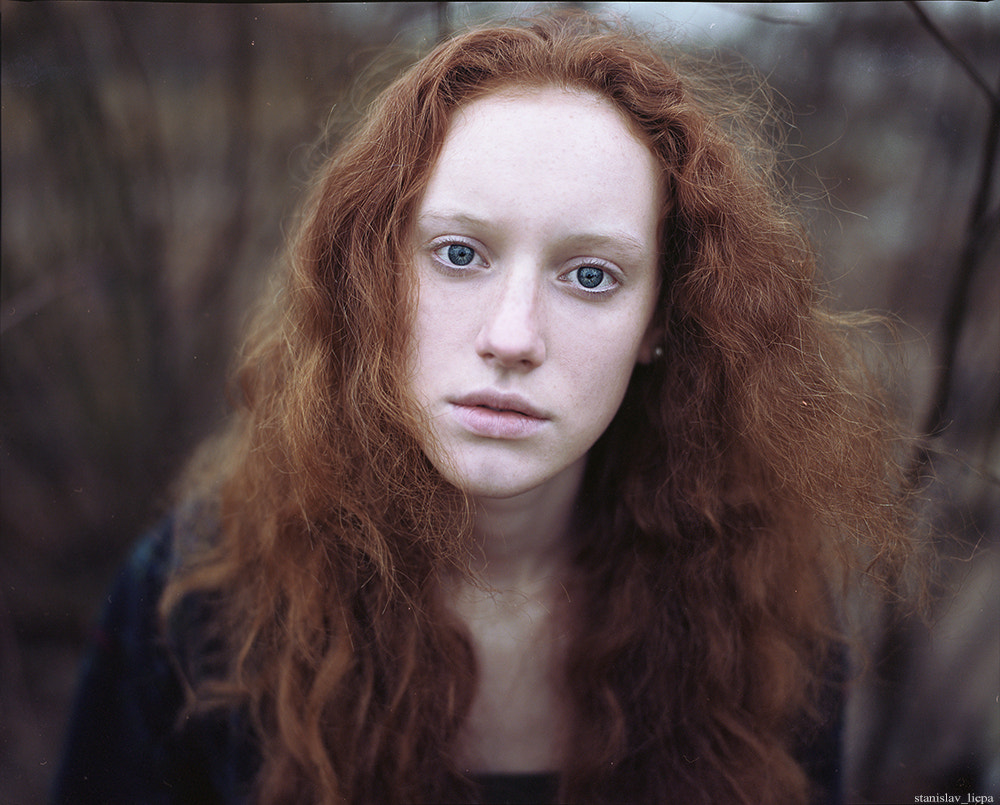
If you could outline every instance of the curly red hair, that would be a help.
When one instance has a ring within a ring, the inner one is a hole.
[[[221,671],[194,679],[199,705],[248,708],[264,756],[255,791],[261,802],[389,803],[469,800],[473,790],[455,761],[454,742],[472,701],[477,676],[470,640],[440,598],[440,580],[465,566],[471,520],[467,501],[434,470],[421,449],[419,413],[406,394],[406,358],[410,316],[407,229],[456,109],[501,87],[558,85],[595,92],[613,103],[660,163],[667,193],[662,224],[660,304],[656,316],[665,334],[666,359],[637,367],[621,410],[589,456],[577,554],[576,625],[564,670],[575,717],[560,783],[560,802],[804,802],[810,790],[791,747],[813,712],[837,633],[834,596],[846,571],[859,568],[890,585],[903,570],[911,547],[907,508],[894,454],[899,445],[890,412],[856,345],[857,322],[828,312],[818,294],[813,253],[802,228],[783,203],[772,150],[757,141],[761,118],[741,112],[730,88],[712,91],[699,72],[686,72],[636,33],[587,15],[566,15],[471,31],[441,44],[387,88],[322,169],[285,263],[284,286],[252,332],[239,369],[240,405],[228,437],[214,444],[194,478],[201,516],[181,532],[205,531],[204,544],[181,546],[183,562],[163,598],[165,615],[192,593],[214,601],[212,638],[221,639]]]

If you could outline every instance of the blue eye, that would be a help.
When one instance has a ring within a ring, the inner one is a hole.
[[[592,266],[581,266],[577,271],[577,278],[580,284],[584,287],[590,289],[596,288],[601,285],[604,279],[605,273],[602,269]]]
[[[456,243],[448,246],[447,251],[447,257],[450,262],[457,266],[466,266],[470,264],[475,257],[475,251],[470,247],[464,244]]]

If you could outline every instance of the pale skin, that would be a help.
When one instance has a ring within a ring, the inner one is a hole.
[[[478,688],[460,743],[463,765],[471,772],[526,772],[555,770],[563,764],[569,720],[560,677],[567,624],[573,600],[569,569],[573,516],[588,452],[618,410],[635,364],[649,361],[660,336],[652,322],[659,289],[657,235],[662,193],[657,162],[611,103],[591,92],[550,88],[492,93],[457,112],[416,213],[413,242],[418,298],[414,325],[412,390],[428,417],[427,455],[447,479],[470,494],[475,507],[473,570],[482,584],[457,583],[448,593],[452,608],[468,629],[477,656]]]

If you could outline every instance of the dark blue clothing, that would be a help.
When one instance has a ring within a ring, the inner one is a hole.
[[[174,654],[158,626],[157,605],[172,563],[172,524],[168,519],[141,541],[118,576],[83,668],[63,759],[53,794],[56,805],[118,804],[185,805],[192,803],[231,805],[247,801],[259,761],[251,731],[239,715],[180,718],[185,692],[173,658]],[[838,803],[841,718],[840,696],[828,703],[831,716],[821,731],[803,747],[801,758],[814,781],[832,794],[819,802]],[[485,803],[554,803],[558,781],[554,775],[499,775],[482,775],[477,778]]]
[[[257,761],[249,731],[220,717],[202,718],[177,723],[186,696],[158,623],[157,606],[171,563],[171,523],[167,520],[138,544],[116,580],[82,672],[63,761],[56,783],[54,801],[59,804],[114,803],[215,803],[233,805],[246,801]]]

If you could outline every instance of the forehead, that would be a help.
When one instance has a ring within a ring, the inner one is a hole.
[[[559,151],[581,153],[593,149],[610,155],[630,152],[654,170],[659,170],[651,151],[636,133],[630,120],[607,98],[587,89],[542,86],[502,88],[461,107],[455,112],[442,149],[452,158],[474,155],[462,152],[469,146],[481,151],[484,145],[491,151],[520,152],[522,156]]]
[[[612,228],[633,224],[633,228],[648,229],[646,218],[658,215],[661,195],[660,168],[650,149],[636,136],[620,111],[609,100],[586,90],[544,87],[497,91],[470,103],[456,111],[428,183],[421,206],[477,216],[479,206],[486,217],[540,215],[557,219],[563,215],[586,216]]]

